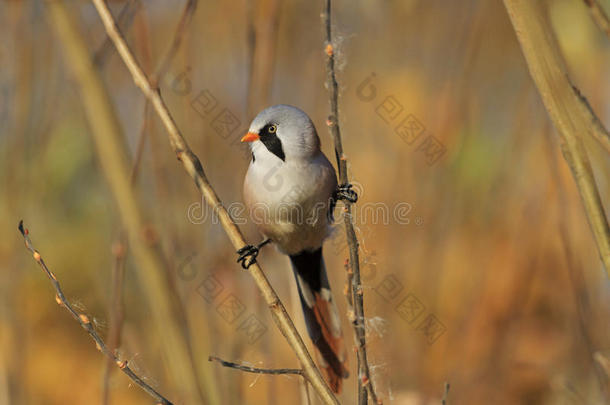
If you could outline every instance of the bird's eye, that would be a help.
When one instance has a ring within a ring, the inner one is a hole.
[[[277,129],[277,126],[275,125],[271,125],[268,129],[268,133],[272,134],[276,133]]]

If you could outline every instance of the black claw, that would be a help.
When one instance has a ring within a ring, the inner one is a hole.
[[[237,262],[241,264],[242,268],[247,269],[253,264],[256,263],[256,258],[261,248],[272,241],[268,238],[256,246],[251,245],[247,245],[237,250],[238,257]]]
[[[352,189],[353,185],[351,184],[342,184],[338,186],[336,193],[336,199],[339,200],[344,200],[353,203],[357,202],[358,198],[358,194],[353,190]]]
[[[259,248],[255,246],[251,245],[247,245],[237,251],[238,256],[237,262],[240,263],[243,269],[248,269],[252,264],[256,263],[256,258],[259,252]]]

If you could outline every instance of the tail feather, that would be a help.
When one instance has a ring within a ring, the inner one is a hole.
[[[346,351],[344,346],[339,315],[333,300],[322,256],[322,248],[312,252],[304,251],[298,254],[290,256],[297,283],[307,329],[309,335],[315,346],[318,362],[332,390],[337,393],[341,392],[342,379],[348,377]]]

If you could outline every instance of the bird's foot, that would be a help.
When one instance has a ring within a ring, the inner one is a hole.
[[[337,200],[344,200],[353,203],[357,202],[358,198],[358,194],[352,189],[353,185],[348,183],[349,184],[343,184],[339,185],[337,189],[335,194]]]
[[[266,238],[263,242],[256,246],[252,245],[247,245],[237,250],[238,257],[237,262],[240,263],[243,269],[248,269],[252,264],[256,263],[256,259],[259,253],[260,249],[272,240]]]
[[[258,255],[259,251],[258,247],[251,245],[247,245],[236,251],[239,256],[238,257],[237,262],[240,263],[243,269],[247,269],[256,262],[256,258]]]

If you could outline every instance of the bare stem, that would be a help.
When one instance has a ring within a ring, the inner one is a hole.
[[[123,303],[123,289],[125,270],[125,263],[127,255],[127,238],[124,230],[121,230],[117,239],[112,246],[112,251],[114,258],[114,265],[112,273],[112,283],[109,316],[108,346],[112,351],[119,347],[121,340],[121,334],[124,316]],[[143,123],[140,131],[136,153],[130,176],[130,182],[133,188],[138,175],[147,133],[149,105],[147,101],[144,106]],[[109,390],[110,386],[109,382],[111,365],[110,359],[103,370],[102,391],[102,404],[109,404]]]
[[[109,309],[109,318],[108,345],[110,352],[115,350],[120,346],[122,327],[124,318],[123,297],[123,289],[125,269],[125,261],[127,246],[126,236],[122,233],[112,246],[112,251],[114,258],[114,265],[112,273],[112,280],[111,295]],[[108,405],[110,398],[110,376],[112,360],[109,358],[105,365],[102,374],[102,405]]]
[[[588,105],[583,105],[583,99],[575,90],[569,79],[564,61],[545,9],[540,0],[503,0],[514,28],[531,75],[549,115],[561,139],[563,155],[569,166],[579,191],[602,262],[610,276],[610,229],[582,136],[594,137],[601,124]]]
[[[198,4],[198,0],[188,0],[185,6],[178,24],[170,47],[163,60],[157,69],[155,74],[151,81],[156,87],[167,71],[174,57],[179,49],[187,27],[188,27]]]
[[[142,5],[139,0],[128,0],[120,11],[118,18],[118,24],[124,31],[132,24],[134,17],[138,10]],[[93,63],[100,68],[106,63],[111,53],[112,47],[111,41],[107,38],[105,38],[102,44],[93,55]]]
[[[249,13],[249,18],[248,27],[250,38],[250,68],[248,80],[247,103],[247,115],[250,116],[257,113],[260,109],[268,106],[270,97],[274,68],[281,2],[278,0],[264,0],[262,1],[257,1],[257,8]],[[265,19],[265,24],[256,23],[261,19]]]
[[[88,316],[76,311],[66,298],[55,275],[47,266],[41,255],[34,247],[29,236],[29,231],[23,225],[23,221],[20,221],[18,228],[24,238],[25,246],[32,254],[35,260],[50,280],[56,292],[55,300],[60,306],[65,308],[78,323],[83,327],[96,343],[96,348],[115,363],[119,369],[129,377],[134,383],[140,387],[159,403],[166,405],[171,405],[171,402],[149,385],[130,368],[126,360],[120,360],[106,345],[103,340],[94,329]]]
[[[551,172],[552,178],[557,188],[557,197],[559,206],[562,208],[562,213],[557,222],[562,250],[566,263],[567,271],[575,302],[576,314],[583,339],[599,383],[602,394],[608,403],[610,399],[610,393],[608,389],[607,377],[594,360],[594,355],[596,351],[593,337],[588,327],[590,318],[590,306],[588,292],[587,292],[582,268],[576,262],[570,239],[570,234],[568,226],[571,222],[571,211],[566,200],[566,194],[561,177],[559,173],[559,163],[556,157],[553,148],[552,137],[551,131],[544,131],[547,132],[546,138],[549,144],[547,151],[551,168]]]
[[[98,12],[105,27],[107,34],[113,42],[125,64],[130,72],[135,83],[150,101],[160,118],[168,133],[170,144],[184,168],[194,181],[200,192],[219,218],[221,224],[236,250],[247,245],[242,234],[222,204],[219,198],[207,179],[200,161],[192,151],[183,137],[159,93],[153,86],[142,70],[117,27],[112,15],[104,0],[92,0]],[[336,398],[325,382],[307,350],[305,345],[279,298],[258,264],[253,264],[248,270],[262,294],[270,310],[275,323],[294,351],[300,362],[306,377],[326,404],[339,404]]]
[[[596,24],[598,25],[599,29],[603,31],[610,38],[610,21],[607,15],[597,0],[583,0],[589,9],[592,17]]]
[[[590,121],[592,128],[591,134],[594,138],[606,151],[606,152],[610,153],[610,135],[605,127],[601,121],[596,115],[593,110],[588,101],[582,94],[576,86],[572,85],[573,90],[580,100],[580,104],[582,112],[586,118]]]
[[[353,224],[351,203],[344,200],[345,206],[344,214],[345,220],[345,227],[350,254],[350,263],[352,271],[351,275],[351,302],[354,308],[355,316],[352,322],[357,343],[358,359],[359,397],[359,404],[365,404],[367,396],[362,392],[366,390],[374,404],[380,403],[374,388],[370,375],[370,370],[367,356],[364,305],[359,263],[359,245]],[[325,9],[323,13],[323,18],[326,31],[326,38],[325,51],[326,55],[327,87],[329,91],[330,106],[331,110],[327,123],[334,144],[339,176],[341,184],[349,184],[349,179],[347,169],[347,160],[343,152],[338,113],[338,86],[335,71],[334,47],[332,42],[331,17],[331,0],[326,0]]]
[[[447,405],[448,401],[448,397],[450,388],[450,384],[447,382],[445,382],[444,387],[444,391],[443,396],[441,402],[442,405]]]
[[[215,361],[219,363],[225,367],[232,368],[246,372],[258,374],[280,375],[281,374],[297,375],[302,376],[304,375],[303,370],[299,369],[269,369],[257,368],[236,363],[223,360],[215,356],[209,356],[208,361]]]

